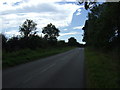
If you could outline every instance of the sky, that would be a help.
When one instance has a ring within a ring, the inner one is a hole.
[[[78,5],[76,1],[77,0],[1,0],[0,3],[0,33],[2,33],[6,35],[8,37],[17,36],[15,35],[20,35],[19,30],[19,26],[23,24],[23,23],[26,19],[30,19],[37,23],[37,27],[38,35],[43,36],[44,36],[41,31],[43,27],[47,26],[47,24],[51,23],[57,27],[60,31],[60,35],[58,38],[58,40],[64,40],[67,42],[70,37],[74,37],[80,43],[85,43],[83,42],[82,41],[83,36],[83,32],[82,27],[84,26],[88,11],[84,9],[84,6],[82,5]]]

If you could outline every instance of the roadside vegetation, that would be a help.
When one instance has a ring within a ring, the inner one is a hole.
[[[81,5],[83,3],[86,10],[88,10],[89,8],[88,15],[88,19],[87,19],[83,28],[84,32],[83,39],[84,42],[86,42],[85,53],[85,60],[86,72],[86,76],[87,88],[120,88],[120,12],[119,14],[120,8],[120,2],[105,2],[100,4],[93,1],[96,1],[94,0],[92,1],[94,2],[89,2],[89,0],[78,0]]]
[[[65,52],[74,48],[77,48],[75,47],[59,47],[61,48],[56,47],[54,48],[45,48],[47,49],[38,48],[34,50],[28,49],[21,50],[13,52],[3,52],[3,59],[2,64],[3,62],[3,68],[5,68],[13,66],[20,64],[21,64],[32,61],[43,58],[53,55],[58,54],[64,52]]]
[[[59,40],[58,42],[57,38],[59,35],[60,30],[57,28],[51,23],[46,26],[42,28],[42,32],[44,35],[43,37],[37,34],[38,33],[37,28],[37,24],[32,20],[25,19],[27,20],[20,26],[19,27],[19,31],[21,35],[12,37],[11,38],[7,38],[4,34],[0,34],[0,37],[2,37],[2,63],[3,68],[5,68],[28,62],[42,58],[56,54],[64,52],[74,48],[75,47],[82,47],[83,45],[77,42],[77,41],[74,37],[70,37],[68,40],[68,42],[63,41],[65,40]]]
[[[87,79],[86,84],[87,88],[120,88],[119,84],[120,84],[119,72],[120,68],[119,63],[119,57],[117,53],[113,52],[107,52],[107,53],[93,49],[89,48],[85,48],[85,57],[86,73],[86,81]]]

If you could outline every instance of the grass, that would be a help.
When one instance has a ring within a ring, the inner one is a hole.
[[[120,88],[119,83],[119,73],[118,75],[119,71],[119,59],[116,54],[112,53],[113,52],[109,53],[104,53],[100,51],[96,51],[92,49],[88,48],[85,48],[85,56],[86,72],[86,81],[87,79],[86,84],[87,88]]]
[[[27,49],[14,52],[10,53],[3,52],[2,55],[3,56],[2,60],[3,68],[6,68],[20,64],[28,62],[39,59],[53,55],[67,51],[72,49],[76,47],[63,47],[61,48],[49,48],[43,49],[39,48],[35,50],[33,50]]]

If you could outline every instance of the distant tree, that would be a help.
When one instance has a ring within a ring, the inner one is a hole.
[[[27,20],[19,27],[19,31],[21,34],[22,35],[24,36],[22,37],[29,37],[31,35],[35,35],[37,33],[36,29],[38,28],[36,26],[38,25],[32,20],[25,19]]]
[[[56,28],[54,24],[53,26],[51,22],[50,24],[49,24],[45,27],[42,29],[42,33],[46,35],[44,36],[45,38],[46,39],[50,41],[57,41],[57,37],[59,36],[59,32],[60,32],[58,28]]]
[[[72,37],[68,39],[68,45],[71,46],[76,46],[78,44],[76,39],[73,37]]]

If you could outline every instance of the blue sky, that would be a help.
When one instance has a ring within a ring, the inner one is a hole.
[[[82,28],[84,24],[86,19],[87,19],[87,11],[85,10],[83,5],[78,5],[76,4],[76,0],[35,0],[37,1],[31,0],[2,0],[0,3],[0,32],[4,33],[7,37],[15,36],[16,35],[20,35],[19,30],[19,26],[27,19],[31,19],[38,24],[37,27],[38,35],[40,35],[44,36],[41,32],[43,27],[50,23],[54,24],[58,29],[59,27],[60,33],[60,37],[59,35],[58,40],[65,40],[67,43],[68,38],[73,37],[75,37],[76,38],[78,42],[83,43],[82,40],[83,31]]]

